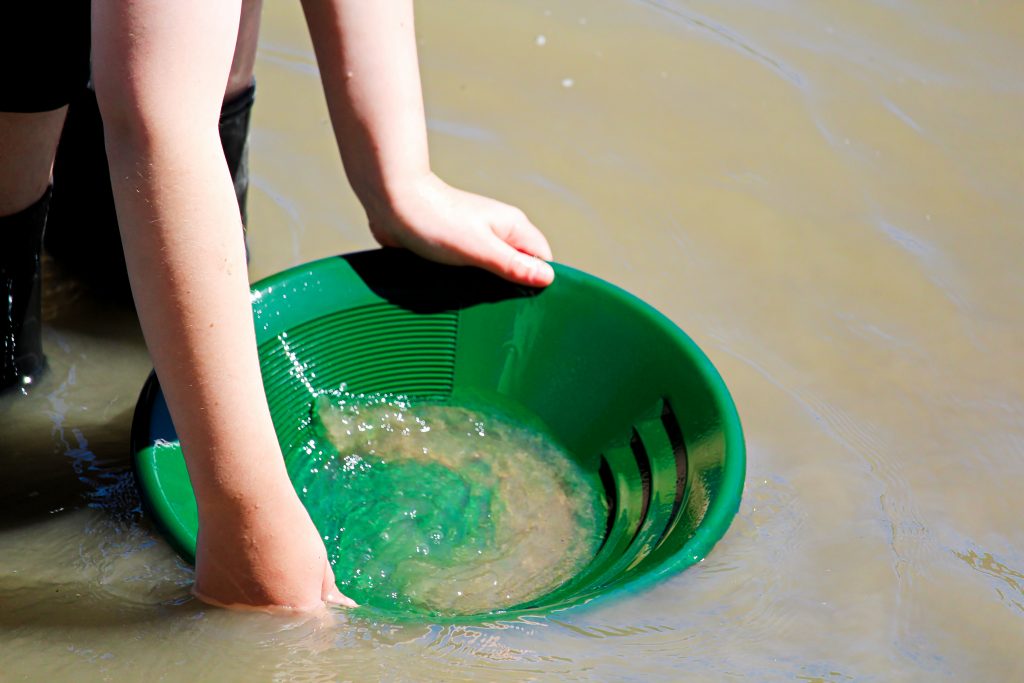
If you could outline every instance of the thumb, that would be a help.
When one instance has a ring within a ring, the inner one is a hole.
[[[533,287],[545,287],[554,280],[554,272],[550,264],[540,259],[518,250],[492,233],[480,242],[477,248],[467,253],[466,257],[470,265],[476,265],[512,282]]]
[[[329,561],[325,561],[322,591],[322,599],[326,604],[352,608],[358,607],[357,603],[340,592],[337,588],[334,573]]]

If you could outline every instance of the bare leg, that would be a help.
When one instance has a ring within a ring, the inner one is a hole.
[[[239,28],[227,86],[224,98],[225,102],[232,100],[244,91],[253,83],[262,5],[262,0],[243,0]]]
[[[0,216],[8,216],[23,210],[37,201],[49,185],[51,170],[67,107],[53,111],[40,113],[0,113]]]
[[[247,196],[249,184],[248,152],[251,112],[255,97],[254,74],[262,0],[243,0],[240,23],[220,117],[219,131],[224,152],[233,181],[244,227],[248,223],[247,206]],[[248,241],[246,247],[248,255]]]

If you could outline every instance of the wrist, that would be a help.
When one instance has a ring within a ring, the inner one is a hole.
[[[303,507],[295,491],[289,485],[255,490],[240,491],[236,489],[226,492],[208,490],[196,495],[198,516],[201,526],[211,523],[240,527],[245,527],[260,520],[273,519],[281,515],[285,511]]]
[[[298,500],[279,450],[273,450],[262,457],[255,457],[238,466],[190,469],[190,475],[200,516],[214,511],[218,514],[248,514],[260,508],[271,507]]]
[[[353,179],[352,186],[364,209],[371,220],[378,219],[390,220],[402,214],[403,203],[410,197],[419,192],[428,184],[437,180],[427,164],[420,166],[412,166],[383,173],[363,175],[359,180]]]

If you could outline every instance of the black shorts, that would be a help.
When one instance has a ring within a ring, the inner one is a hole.
[[[74,94],[88,83],[90,68],[90,0],[3,0],[0,12],[0,112],[36,113],[54,110],[68,104]]]

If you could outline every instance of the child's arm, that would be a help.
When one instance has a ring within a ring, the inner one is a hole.
[[[513,281],[536,286],[548,285],[553,279],[552,267],[538,259],[551,260],[548,242],[519,209],[490,199],[452,188],[431,173],[414,32],[412,0],[302,0],[314,45],[334,128],[349,180],[366,210],[374,237],[384,246],[403,246],[436,261],[460,265],[477,265]]]
[[[239,0],[135,0],[95,0],[93,4],[93,63],[95,84],[103,117],[117,211],[135,300],[147,343],[179,435],[200,511],[195,591],[202,599],[222,605],[311,609],[325,601],[345,602],[335,585],[322,540],[291,487],[265,401],[257,355],[239,213],[218,137],[217,124],[238,25]]]

